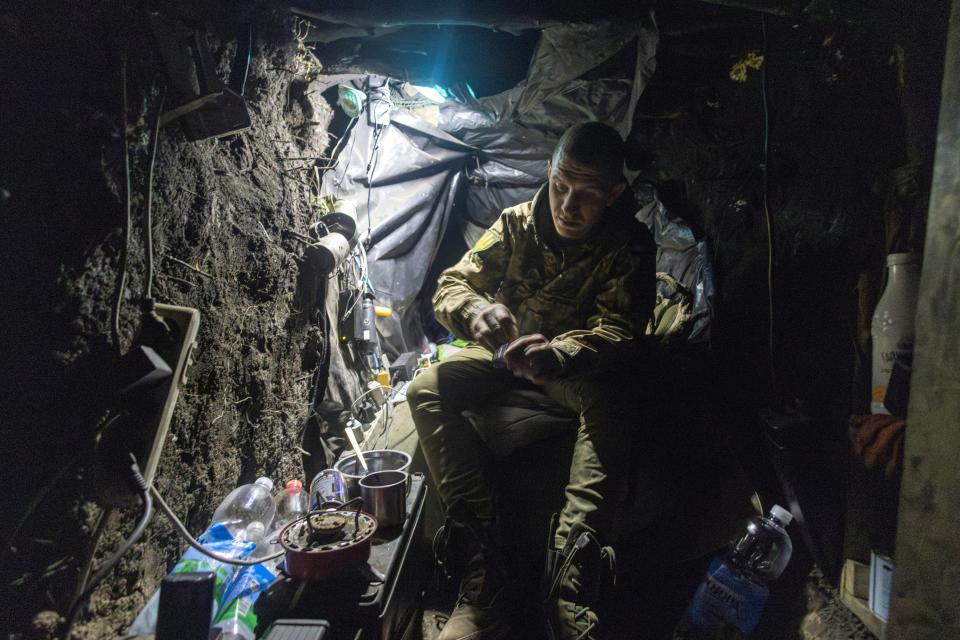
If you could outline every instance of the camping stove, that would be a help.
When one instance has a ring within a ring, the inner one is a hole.
[[[368,561],[373,533],[378,529],[375,517],[361,511],[337,510],[313,511],[288,525],[279,535],[279,542],[286,551],[286,571],[290,576],[303,581],[318,581],[340,576],[358,568]]]

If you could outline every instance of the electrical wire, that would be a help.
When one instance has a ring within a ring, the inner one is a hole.
[[[126,76],[127,58],[126,51],[121,51],[121,138],[123,149],[124,171],[125,224],[124,231],[124,242],[122,246],[112,314],[112,324],[111,328],[113,345],[118,353],[122,352],[120,333],[120,308],[126,284],[126,269],[131,222],[131,198],[129,154],[127,142],[127,81]]]
[[[247,54],[243,63],[243,67],[242,74],[236,84],[237,93],[242,97],[244,92],[251,64],[254,43],[253,28],[252,22],[247,25]],[[238,36],[238,47],[240,46]],[[248,12],[244,11],[245,15]],[[233,76],[233,71],[230,75]]]
[[[353,135],[351,125],[355,125],[358,120],[359,116],[353,118],[346,128],[344,135],[341,139],[341,142],[349,136],[351,140],[350,148],[347,154],[347,161],[344,165],[343,170],[339,177],[334,184],[336,190],[335,197],[339,197],[341,185],[346,176],[353,156],[353,152],[356,141],[356,135]],[[330,154],[332,158],[335,158],[335,162],[339,165],[339,155]]]
[[[396,392],[397,390],[393,387],[389,385],[383,385],[377,384],[379,386],[368,389],[359,395],[351,404],[351,412],[356,418],[355,412],[357,404],[365,397],[379,390],[387,389]],[[385,397],[385,403],[389,398],[390,397]]]
[[[366,238],[367,247],[372,241],[372,211],[371,207],[372,185],[373,179],[378,163],[379,158],[378,153],[381,139],[386,128],[389,124],[389,117],[387,122],[382,124],[377,121],[376,110],[368,101],[367,108],[370,115],[374,131],[373,136],[373,141],[371,153],[366,170],[367,176],[367,206],[368,232]],[[389,97],[385,98],[378,92],[377,102],[385,104],[388,111],[392,108],[393,104]]]
[[[100,567],[86,585],[79,597],[73,603],[67,618],[64,640],[68,640],[78,617],[85,608],[92,593],[108,574],[112,571],[122,558],[142,536],[153,514],[153,504],[148,486],[139,468],[135,457],[130,453],[132,478],[138,489],[144,506],[141,517],[131,534],[109,558],[102,563]]]
[[[381,138],[386,127],[387,126],[374,122],[374,136],[371,154],[367,167],[367,207],[368,229],[366,240],[367,245],[372,242],[372,211],[371,207],[372,185],[373,179],[378,163],[379,158],[378,154]],[[368,109],[371,108],[368,104]]]
[[[774,358],[775,352],[775,343],[774,332],[775,326],[773,280],[773,255],[774,251],[771,214],[769,208],[769,191],[768,168],[769,146],[769,109],[767,93],[767,81],[768,47],[765,15],[761,13],[761,27],[763,40],[762,49],[763,63],[761,67],[760,82],[761,90],[763,127],[761,172],[762,180],[762,200],[766,224],[767,244],[768,332],[769,365],[772,391],[775,399],[779,399],[779,392]]]
[[[379,433],[374,438],[372,442],[371,449],[377,449],[383,439],[383,446],[389,445],[389,441],[385,440],[394,419],[394,415],[392,407],[393,403],[391,398],[385,398],[384,409],[385,412],[383,426]]]
[[[161,93],[157,111],[153,131],[147,177],[147,191],[145,219],[143,229],[143,240],[145,248],[146,275],[145,296],[147,300],[152,299],[152,287],[154,272],[152,226],[152,207],[154,171],[160,125],[166,93],[166,87]]]
[[[356,405],[365,397],[375,392],[379,389],[383,389],[385,393],[383,408],[384,406],[383,428],[372,438],[373,448],[387,435],[394,418],[392,406],[394,398],[400,395],[404,395],[400,390],[389,385],[378,385],[380,386],[368,389],[356,398],[351,405],[350,413],[356,418]]]
[[[327,170],[332,169],[337,166],[339,159],[339,152],[346,140],[350,135],[352,129],[358,120],[358,116],[355,116],[348,122],[341,137],[339,139],[328,157],[331,163],[320,169]]]
[[[358,243],[353,252],[352,259],[350,263],[350,267],[353,271],[354,278],[358,284],[358,287],[353,287],[357,292],[350,306],[342,315],[340,319],[341,322],[345,321],[355,309],[364,296],[364,293],[375,294],[376,290],[369,275],[369,268],[366,251],[362,243]]]
[[[191,535],[182,522],[165,501],[155,487],[151,486],[149,490],[156,502],[159,511],[165,515],[179,535],[193,548],[205,555],[219,562],[227,564],[242,566],[252,566],[276,559],[285,554],[285,550],[260,558],[252,560],[240,560],[216,553],[207,549]]]

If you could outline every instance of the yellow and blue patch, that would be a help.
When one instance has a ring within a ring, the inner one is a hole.
[[[487,229],[474,246],[473,251],[478,252],[488,249],[494,245],[502,239],[502,237],[500,233],[493,229]]]

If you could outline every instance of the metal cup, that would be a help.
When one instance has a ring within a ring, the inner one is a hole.
[[[350,498],[361,496],[359,483],[360,479],[374,472],[389,470],[407,471],[411,463],[411,456],[403,451],[387,449],[377,449],[364,452],[363,456],[367,464],[367,469],[363,468],[355,453],[343,455],[335,464],[333,468],[341,472],[346,483]]]
[[[405,471],[388,470],[371,473],[360,479],[360,488],[364,503],[364,510],[373,515],[377,520],[381,528],[396,526],[402,526],[406,516],[406,498],[408,483],[408,475]]]

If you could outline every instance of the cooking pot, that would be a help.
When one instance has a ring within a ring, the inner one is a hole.
[[[369,558],[372,538],[377,529],[377,520],[371,515],[360,511],[358,507],[355,511],[347,509],[334,509],[313,511],[287,525],[279,534],[279,542],[286,552],[285,565],[287,574],[296,579],[312,582],[329,579],[344,575],[361,567]]]
[[[355,453],[343,456],[335,463],[334,468],[342,474],[346,483],[350,499],[361,496],[360,483],[361,478],[374,472],[392,470],[408,472],[411,462],[411,458],[408,454],[398,450],[386,449],[378,449],[363,452],[364,459],[368,465],[365,471]],[[408,474],[408,485],[411,479]]]

